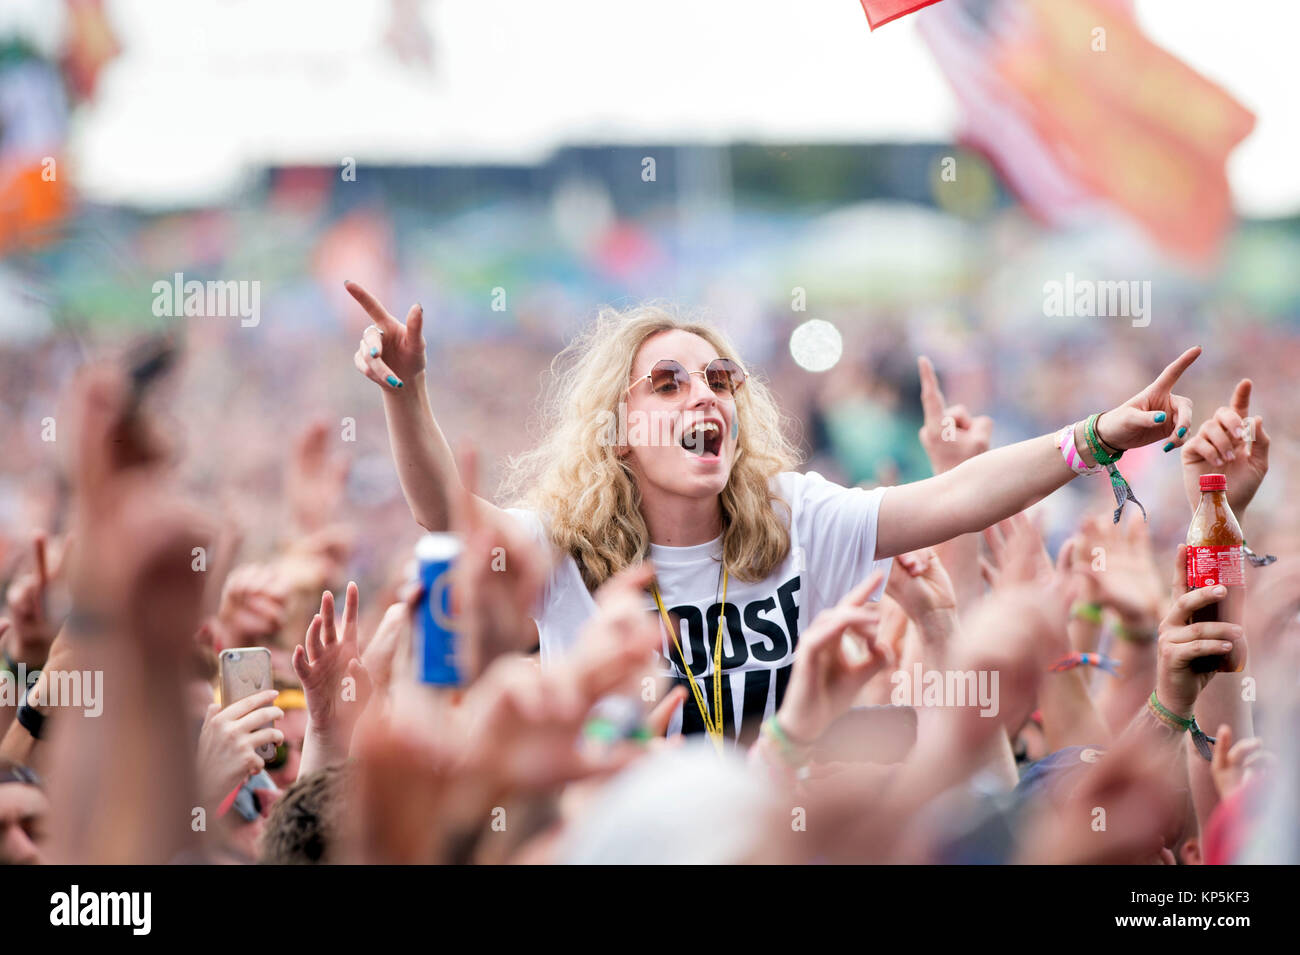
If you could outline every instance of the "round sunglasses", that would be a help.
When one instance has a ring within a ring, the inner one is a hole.
[[[627,391],[648,379],[654,392],[663,397],[674,397],[684,389],[689,389],[691,376],[700,375],[715,394],[732,398],[748,378],[739,363],[727,358],[715,358],[701,371],[689,371],[678,361],[671,359],[658,360],[648,374],[633,381]]]

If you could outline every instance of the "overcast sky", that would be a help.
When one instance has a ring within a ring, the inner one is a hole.
[[[108,0],[124,53],[104,72],[98,99],[73,128],[73,154],[82,188],[97,199],[155,203],[219,200],[239,183],[242,171],[269,163],[363,161],[536,161],[560,143],[623,141],[865,141],[949,138],[954,128],[955,103],[909,17],[870,33],[858,0],[428,0],[424,6],[433,37],[433,69],[399,63],[384,44],[389,0],[183,0]],[[1288,0],[1138,0],[1138,13],[1150,36],[1233,93],[1259,116],[1256,131],[1235,151],[1229,170],[1238,208],[1246,214],[1276,215],[1300,211],[1300,111],[1294,104],[1300,70],[1294,50],[1300,3]],[[7,0],[0,22],[48,15],[52,0]]]

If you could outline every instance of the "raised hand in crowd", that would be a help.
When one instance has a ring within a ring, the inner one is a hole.
[[[123,373],[104,365],[85,370],[78,384],[73,411],[74,546],[68,570],[73,609],[64,631],[75,654],[72,664],[83,675],[101,673],[104,686],[112,686],[112,703],[93,716],[83,708],[61,706],[45,714],[50,724],[49,776],[52,795],[52,858],[85,862],[166,862],[195,845],[191,813],[196,806],[193,741],[182,695],[192,667],[205,579],[194,567],[195,548],[211,546],[212,525],[177,486],[147,420],[132,399]]]
[[[870,597],[882,583],[883,573],[874,571],[835,606],[818,615],[800,639],[786,695],[776,716],[776,739],[769,741],[779,749],[783,738],[793,746],[811,746],[850,705],[868,679],[892,661],[890,652],[878,639],[881,609]]]
[[[1183,446],[1181,452],[1185,492],[1190,506],[1194,512],[1200,500],[1199,477],[1207,473],[1223,473],[1227,480],[1228,503],[1239,520],[1254,497],[1268,470],[1270,441],[1261,415],[1250,416],[1250,404],[1254,383],[1249,379],[1242,379],[1236,386],[1228,404],[1218,408]]]
[[[409,585],[398,593],[403,599],[389,606],[369,639],[362,637],[359,643],[362,664],[369,676],[375,701],[386,701],[392,686],[410,677],[410,663],[412,654],[411,633],[416,606],[422,595],[417,586]]]
[[[411,307],[405,324],[397,321],[374,296],[355,282],[345,282],[346,289],[363,308],[373,324],[366,327],[353,362],[364,375],[381,386],[391,447],[402,489],[415,520],[429,531],[445,531],[450,527],[452,509],[456,506],[460,479],[451,449],[432,413],[425,376],[426,346],[422,331],[424,314],[419,304]],[[480,498],[479,507],[493,507]]]
[[[29,569],[15,574],[6,593],[6,612],[11,624],[10,631],[0,641],[4,651],[13,662],[25,664],[29,671],[41,668],[61,622],[51,617],[49,593],[53,582],[58,578],[64,550],[58,547],[54,555],[48,555],[50,544],[45,533],[38,530],[32,537],[31,564]]]
[[[292,659],[293,671],[301,682],[307,704],[308,718],[300,774],[305,775],[347,757],[355,726],[372,693],[371,680],[359,654],[358,635],[359,590],[355,582],[349,582],[346,591],[341,627],[336,620],[333,594],[326,590],[322,595],[320,609],[313,619],[303,642],[294,648]]]
[[[583,745],[579,735],[594,703],[611,692],[638,692],[661,636],[642,606],[644,591],[654,572],[646,563],[613,576],[596,594],[598,613],[588,622],[572,656],[545,672],[534,662],[514,655],[500,658],[468,689],[459,705],[412,685],[401,687],[385,719],[364,718],[355,747],[361,769],[359,819],[362,859],[391,862],[436,861],[452,858],[457,845],[489,825],[491,808],[509,796],[532,795],[568,782],[619,769],[644,750],[632,742],[611,747]]]
[[[952,579],[933,547],[897,556],[886,587],[886,594],[898,603],[909,619],[916,625],[918,636],[924,642],[941,645],[957,627],[957,600]]]
[[[286,473],[285,492],[290,516],[295,526],[305,532],[318,531],[337,513],[342,502],[349,465],[347,458],[330,456],[331,426],[323,420],[316,420],[307,426],[296,440]]]
[[[989,449],[994,421],[986,415],[974,416],[962,404],[948,405],[930,358],[922,356],[917,360],[921,386],[921,402],[924,418],[918,436],[935,474],[942,473]],[[982,594],[977,565],[979,538],[968,533],[936,545],[935,550],[950,573],[959,608],[971,608]]]
[[[426,344],[423,335],[423,308],[417,304],[411,306],[404,322],[398,322],[377,299],[358,283],[347,281],[344,286],[366,312],[373,324],[365,328],[353,362],[364,375],[387,390],[402,388],[424,372],[426,365]]]
[[[1262,741],[1258,736],[1235,740],[1230,724],[1223,724],[1218,728],[1211,767],[1214,781],[1220,800],[1227,798],[1241,786],[1256,777],[1268,775],[1276,766],[1277,756],[1264,748]]]
[[[1145,521],[1133,520],[1115,524],[1110,518],[1093,515],[1085,518],[1081,525],[1075,569],[1090,579],[1095,600],[1098,605],[1113,612],[1125,635],[1135,639],[1151,639],[1162,616],[1167,597],[1167,587],[1157,567],[1150,539],[1149,525]]]
[[[1072,608],[1072,634],[1087,634],[1075,648],[1091,652],[1099,651],[1099,638],[1107,612],[1110,616],[1112,638],[1106,650],[1119,671],[1114,674],[1098,673],[1092,682],[1097,707],[1111,732],[1119,733],[1145,704],[1155,677],[1157,630],[1168,605],[1168,586],[1157,569],[1147,522],[1133,520],[1116,525],[1108,516],[1086,516],[1075,539],[1073,569],[1082,589]]]
[[[898,670],[910,673],[917,663],[933,668],[942,667],[959,624],[957,603],[953,583],[935,548],[927,548],[895,557],[881,606],[882,617],[879,633],[880,643],[891,651]],[[894,685],[887,670],[883,669],[873,676],[857,699],[857,704],[883,704],[891,701]]]
[[[1069,745],[1104,745],[1110,735],[1089,694],[1086,669],[1070,642],[1067,612],[1076,595],[1071,568],[1074,562],[1074,544],[1069,541],[1053,566],[1039,532],[1027,515],[1021,513],[985,531],[985,539],[989,546],[989,559],[982,562],[982,569],[995,590],[1030,588],[1038,592],[1044,609],[1050,611],[1051,625],[1042,627],[1035,649],[1035,660],[1045,673],[1039,700],[1043,726],[1049,750],[1054,751]]]
[[[475,496],[478,478],[477,453],[467,445],[460,453],[461,486],[452,526],[461,535],[463,544],[457,559],[453,585],[459,622],[458,664],[466,680],[473,681],[500,655],[526,652],[538,645],[537,629],[529,616],[541,594],[549,569],[549,560],[521,523],[493,508],[478,507]]]
[[[1227,498],[1248,542],[1251,536],[1246,512],[1269,469],[1269,436],[1264,432],[1262,417],[1249,415],[1254,384],[1247,378],[1237,384],[1227,406],[1220,407],[1198,429],[1182,453],[1183,485],[1193,512],[1200,501],[1199,479],[1204,473],[1223,472],[1227,482]],[[1233,653],[1236,677],[1220,679],[1203,688],[1198,703],[1198,717],[1209,727],[1229,724],[1237,738],[1254,736],[1252,709],[1241,689],[1242,681],[1253,677],[1246,670],[1246,657],[1243,632],[1239,653]],[[1246,566],[1245,586],[1231,586],[1217,606],[1216,619],[1242,625],[1246,622],[1248,589],[1255,585],[1255,574],[1266,575],[1272,570]],[[1192,760],[1190,775],[1198,819],[1205,825],[1219,799],[1209,767],[1203,760]],[[1185,577],[1174,585],[1176,594],[1185,589]]]
[[[1198,699],[1219,671],[1235,673],[1245,666],[1247,652],[1244,630],[1240,624],[1227,621],[1189,622],[1194,611],[1217,604],[1227,595],[1227,588],[1220,586],[1187,589],[1185,573],[1186,547],[1180,544],[1175,561],[1175,581],[1180,593],[1160,623],[1156,654],[1157,664],[1155,686],[1148,706],[1125,733],[1143,732],[1164,743],[1181,743],[1184,732],[1191,730],[1194,745],[1199,731],[1192,725]],[[1207,659],[1213,663],[1212,667],[1204,665]]]
[[[63,550],[52,560],[47,559],[48,540],[45,533],[38,531],[32,537],[31,568],[15,574],[6,592],[6,611],[9,619],[0,619],[0,673],[8,672],[4,678],[13,680],[15,696],[26,690],[26,684],[19,686],[19,676],[29,681],[44,666],[60,625],[51,613],[49,593],[52,581],[58,577]],[[17,706],[2,706],[0,710],[0,739],[4,736],[17,711]]]
[[[1026,513],[1020,512],[983,531],[989,557],[980,559],[980,569],[986,583],[993,589],[1013,588],[1031,585],[1043,585],[1054,581],[1056,569],[1045,547],[1040,533]]]
[[[287,611],[291,590],[287,580],[274,564],[244,564],[234,569],[225,580],[216,616],[205,622],[212,634],[217,648],[264,646],[273,640],[288,622]]]

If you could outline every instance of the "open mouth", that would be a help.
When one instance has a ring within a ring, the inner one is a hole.
[[[687,451],[698,456],[710,456],[715,457],[720,454],[722,443],[722,433],[719,424],[714,421],[703,421],[686,428],[681,435],[680,444]]]

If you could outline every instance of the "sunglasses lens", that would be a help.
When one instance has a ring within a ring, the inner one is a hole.
[[[733,394],[740,388],[745,379],[745,374],[737,363],[729,359],[720,358],[712,361],[706,369],[706,374],[710,388],[717,392]]]
[[[678,362],[671,360],[664,360],[657,363],[650,372],[651,388],[657,393],[663,395],[673,395],[688,383],[689,375],[684,367]]]

